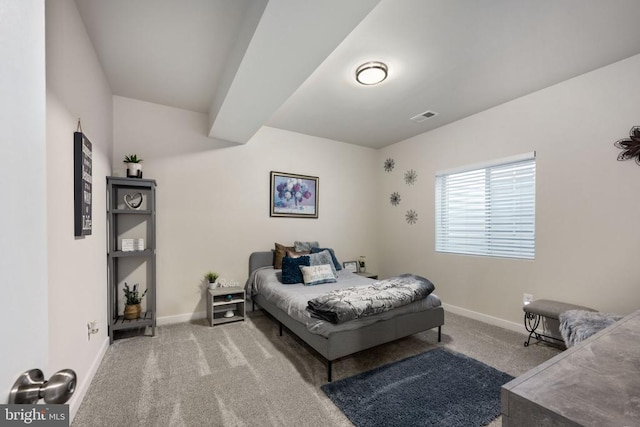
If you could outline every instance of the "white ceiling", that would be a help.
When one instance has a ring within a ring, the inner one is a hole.
[[[263,125],[370,147],[383,147],[600,67],[640,53],[640,1],[634,0],[379,0],[325,0],[321,1],[275,0],[75,0],[112,89],[117,95],[210,114],[209,136],[244,144]],[[381,60],[389,66],[389,78],[375,87],[356,84],[353,74],[358,65],[369,60]],[[440,114],[420,124],[408,119],[428,109]]]

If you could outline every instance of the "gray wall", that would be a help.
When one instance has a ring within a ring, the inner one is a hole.
[[[635,223],[640,211],[640,167],[632,161],[616,162],[619,151],[612,142],[628,136],[630,127],[640,124],[637,101],[640,95],[640,55],[583,75],[432,131],[380,150],[379,161],[394,157],[397,170],[389,174],[377,169],[381,185],[378,197],[381,220],[381,271],[385,276],[411,270],[431,278],[436,285],[436,293],[448,304],[468,315],[481,315],[486,321],[501,319],[521,327],[523,293],[532,293],[535,297],[571,302],[610,312],[626,314],[638,308],[640,290],[636,265],[640,248],[640,229]],[[528,261],[435,253],[434,176],[439,171],[532,151],[537,151],[536,259]],[[418,183],[410,187],[402,182],[402,173],[411,168],[418,172]],[[419,213],[419,222],[411,227],[404,220],[404,213],[411,207]],[[394,190],[402,194],[402,204],[396,209],[389,204],[388,197]]]
[[[0,154],[4,164],[0,169],[0,223],[2,227],[0,234],[0,280],[2,291],[0,307],[0,334],[2,341],[0,348],[0,403],[6,403],[11,386],[22,372],[34,368],[47,369],[47,347],[48,339],[47,316],[46,190],[45,139],[45,67],[44,0],[0,0],[0,57],[2,61],[0,70]]]
[[[106,254],[106,178],[111,169],[112,129],[112,98],[111,91],[73,0],[51,0],[46,2],[47,133],[46,149],[48,265],[48,284],[49,364],[52,371],[67,368],[75,369],[79,377],[78,388],[70,404],[70,412],[74,415],[108,345],[107,331]],[[73,149],[73,136],[79,117],[82,123],[82,129],[92,143],[92,213],[93,227],[91,235],[80,238],[74,238]],[[97,319],[100,332],[89,339],[87,333],[87,323]]]

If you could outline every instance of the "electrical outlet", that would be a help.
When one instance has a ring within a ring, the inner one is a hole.
[[[89,341],[92,334],[97,334],[99,331],[98,324],[97,320],[94,320],[87,323],[88,333],[88,339]]]
[[[533,302],[534,298],[532,294],[523,293],[523,305],[527,305]]]

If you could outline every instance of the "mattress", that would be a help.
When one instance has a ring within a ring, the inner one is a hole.
[[[333,324],[329,322],[311,317],[310,313],[306,309],[309,300],[325,294],[333,290],[357,286],[366,286],[376,281],[345,270],[338,271],[338,279],[336,283],[329,283],[313,286],[306,286],[302,284],[285,285],[280,281],[281,270],[277,270],[272,267],[264,267],[255,270],[250,276],[246,285],[247,295],[254,295],[259,294],[288,314],[292,318],[305,325],[309,332],[328,338],[332,333],[341,331],[352,330],[400,315],[422,311],[441,306],[441,301],[433,292],[426,298],[398,308],[371,316],[338,324]]]

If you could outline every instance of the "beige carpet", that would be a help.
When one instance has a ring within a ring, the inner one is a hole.
[[[319,389],[326,381],[326,362],[285,329],[284,335],[279,337],[277,323],[261,312],[250,313],[246,321],[211,328],[203,321],[158,327],[155,337],[141,336],[117,340],[110,346],[73,422],[73,427],[90,426],[351,426],[350,422]],[[334,380],[342,378],[440,346],[465,354],[516,377],[557,354],[559,350],[543,345],[522,346],[526,336],[466,318],[446,313],[441,343],[437,343],[437,331],[428,331],[341,359],[333,364]],[[499,418],[490,425],[501,425]]]

